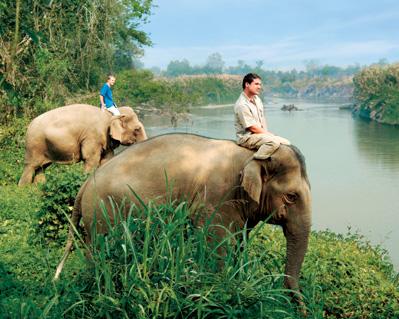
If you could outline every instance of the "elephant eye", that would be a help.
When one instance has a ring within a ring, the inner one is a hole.
[[[141,128],[139,127],[137,128],[135,128],[134,131],[136,132],[140,132],[141,130]]]
[[[287,205],[291,205],[294,204],[298,197],[299,196],[295,193],[288,193],[283,195],[283,200]]]

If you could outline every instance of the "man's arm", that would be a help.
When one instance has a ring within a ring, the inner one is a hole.
[[[101,94],[100,96],[101,108],[103,111],[105,109],[105,105],[104,98]]]

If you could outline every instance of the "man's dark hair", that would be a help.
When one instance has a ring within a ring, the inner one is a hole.
[[[108,74],[107,79],[108,80],[112,78],[114,78],[116,77],[112,74]]]
[[[261,77],[258,75],[254,73],[249,73],[244,76],[242,84],[242,88],[245,89],[245,85],[246,83],[250,84],[256,79],[260,79],[261,81]]]

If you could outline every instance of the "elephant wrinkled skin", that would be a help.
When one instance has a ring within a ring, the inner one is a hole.
[[[85,164],[85,171],[88,172],[102,164],[113,156],[113,150],[120,145],[129,145],[147,139],[144,127],[133,110],[129,107],[120,107],[121,116],[114,116],[109,112],[103,112],[98,107],[82,104],[75,104],[53,109],[35,118],[30,124],[27,130],[26,137],[24,170],[19,181],[19,185],[31,184],[33,179],[36,183],[44,181],[44,169],[53,162],[65,164],[76,163],[83,160]]]
[[[129,188],[133,189],[144,202],[155,198],[157,202],[165,201],[170,195],[165,182],[165,173],[168,178],[169,185],[173,185],[172,198],[178,200],[184,198],[190,202],[197,200],[204,202],[210,217],[217,207],[214,222],[233,230],[241,229],[247,224],[248,228],[253,228],[259,221],[266,220],[270,223],[281,225],[287,241],[287,256],[285,286],[291,289],[298,289],[298,279],[302,263],[306,252],[311,225],[311,200],[310,187],[306,172],[304,159],[298,149],[293,146],[282,145],[267,159],[258,160],[253,158],[254,152],[236,145],[234,141],[211,139],[191,134],[167,134],[150,139],[145,142],[132,146],[100,168],[87,180],[78,193],[72,215],[72,223],[76,227],[82,217],[88,235],[95,213],[98,232],[104,232],[106,228],[100,208],[101,201],[111,213],[110,196],[118,203],[126,197],[139,204]],[[72,245],[73,230],[72,226],[64,255],[57,269],[55,278],[58,278]],[[198,222],[204,221],[207,215]],[[89,243],[91,238],[85,238]]]

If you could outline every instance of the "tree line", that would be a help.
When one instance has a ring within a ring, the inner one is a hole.
[[[148,20],[152,7],[152,0],[69,0],[59,1],[37,0],[0,0],[0,104],[6,106],[1,117],[3,121],[12,116],[23,113],[38,112],[48,103],[62,103],[66,96],[80,91],[93,89],[106,74],[132,67],[134,62],[132,58],[141,54],[143,46],[150,45],[151,41],[147,34],[140,30],[140,26]]]
[[[267,70],[264,66],[264,60],[257,60],[254,65],[250,65],[243,60],[238,60],[236,65],[227,67],[221,54],[217,52],[210,54],[203,65],[191,65],[187,59],[169,61],[166,70],[163,71],[158,68],[152,68],[153,72],[170,77],[174,77],[184,75],[213,74],[223,74],[242,75],[251,72],[255,72],[262,75],[266,78],[271,77],[280,79],[283,83],[297,80],[320,77],[338,78],[348,76],[352,76],[360,71],[362,68],[359,64],[351,65],[344,67],[320,64],[317,60],[313,59],[303,61],[304,65],[304,70],[299,70],[293,69],[288,71],[274,70]],[[386,59],[382,59],[376,64],[387,64]]]

